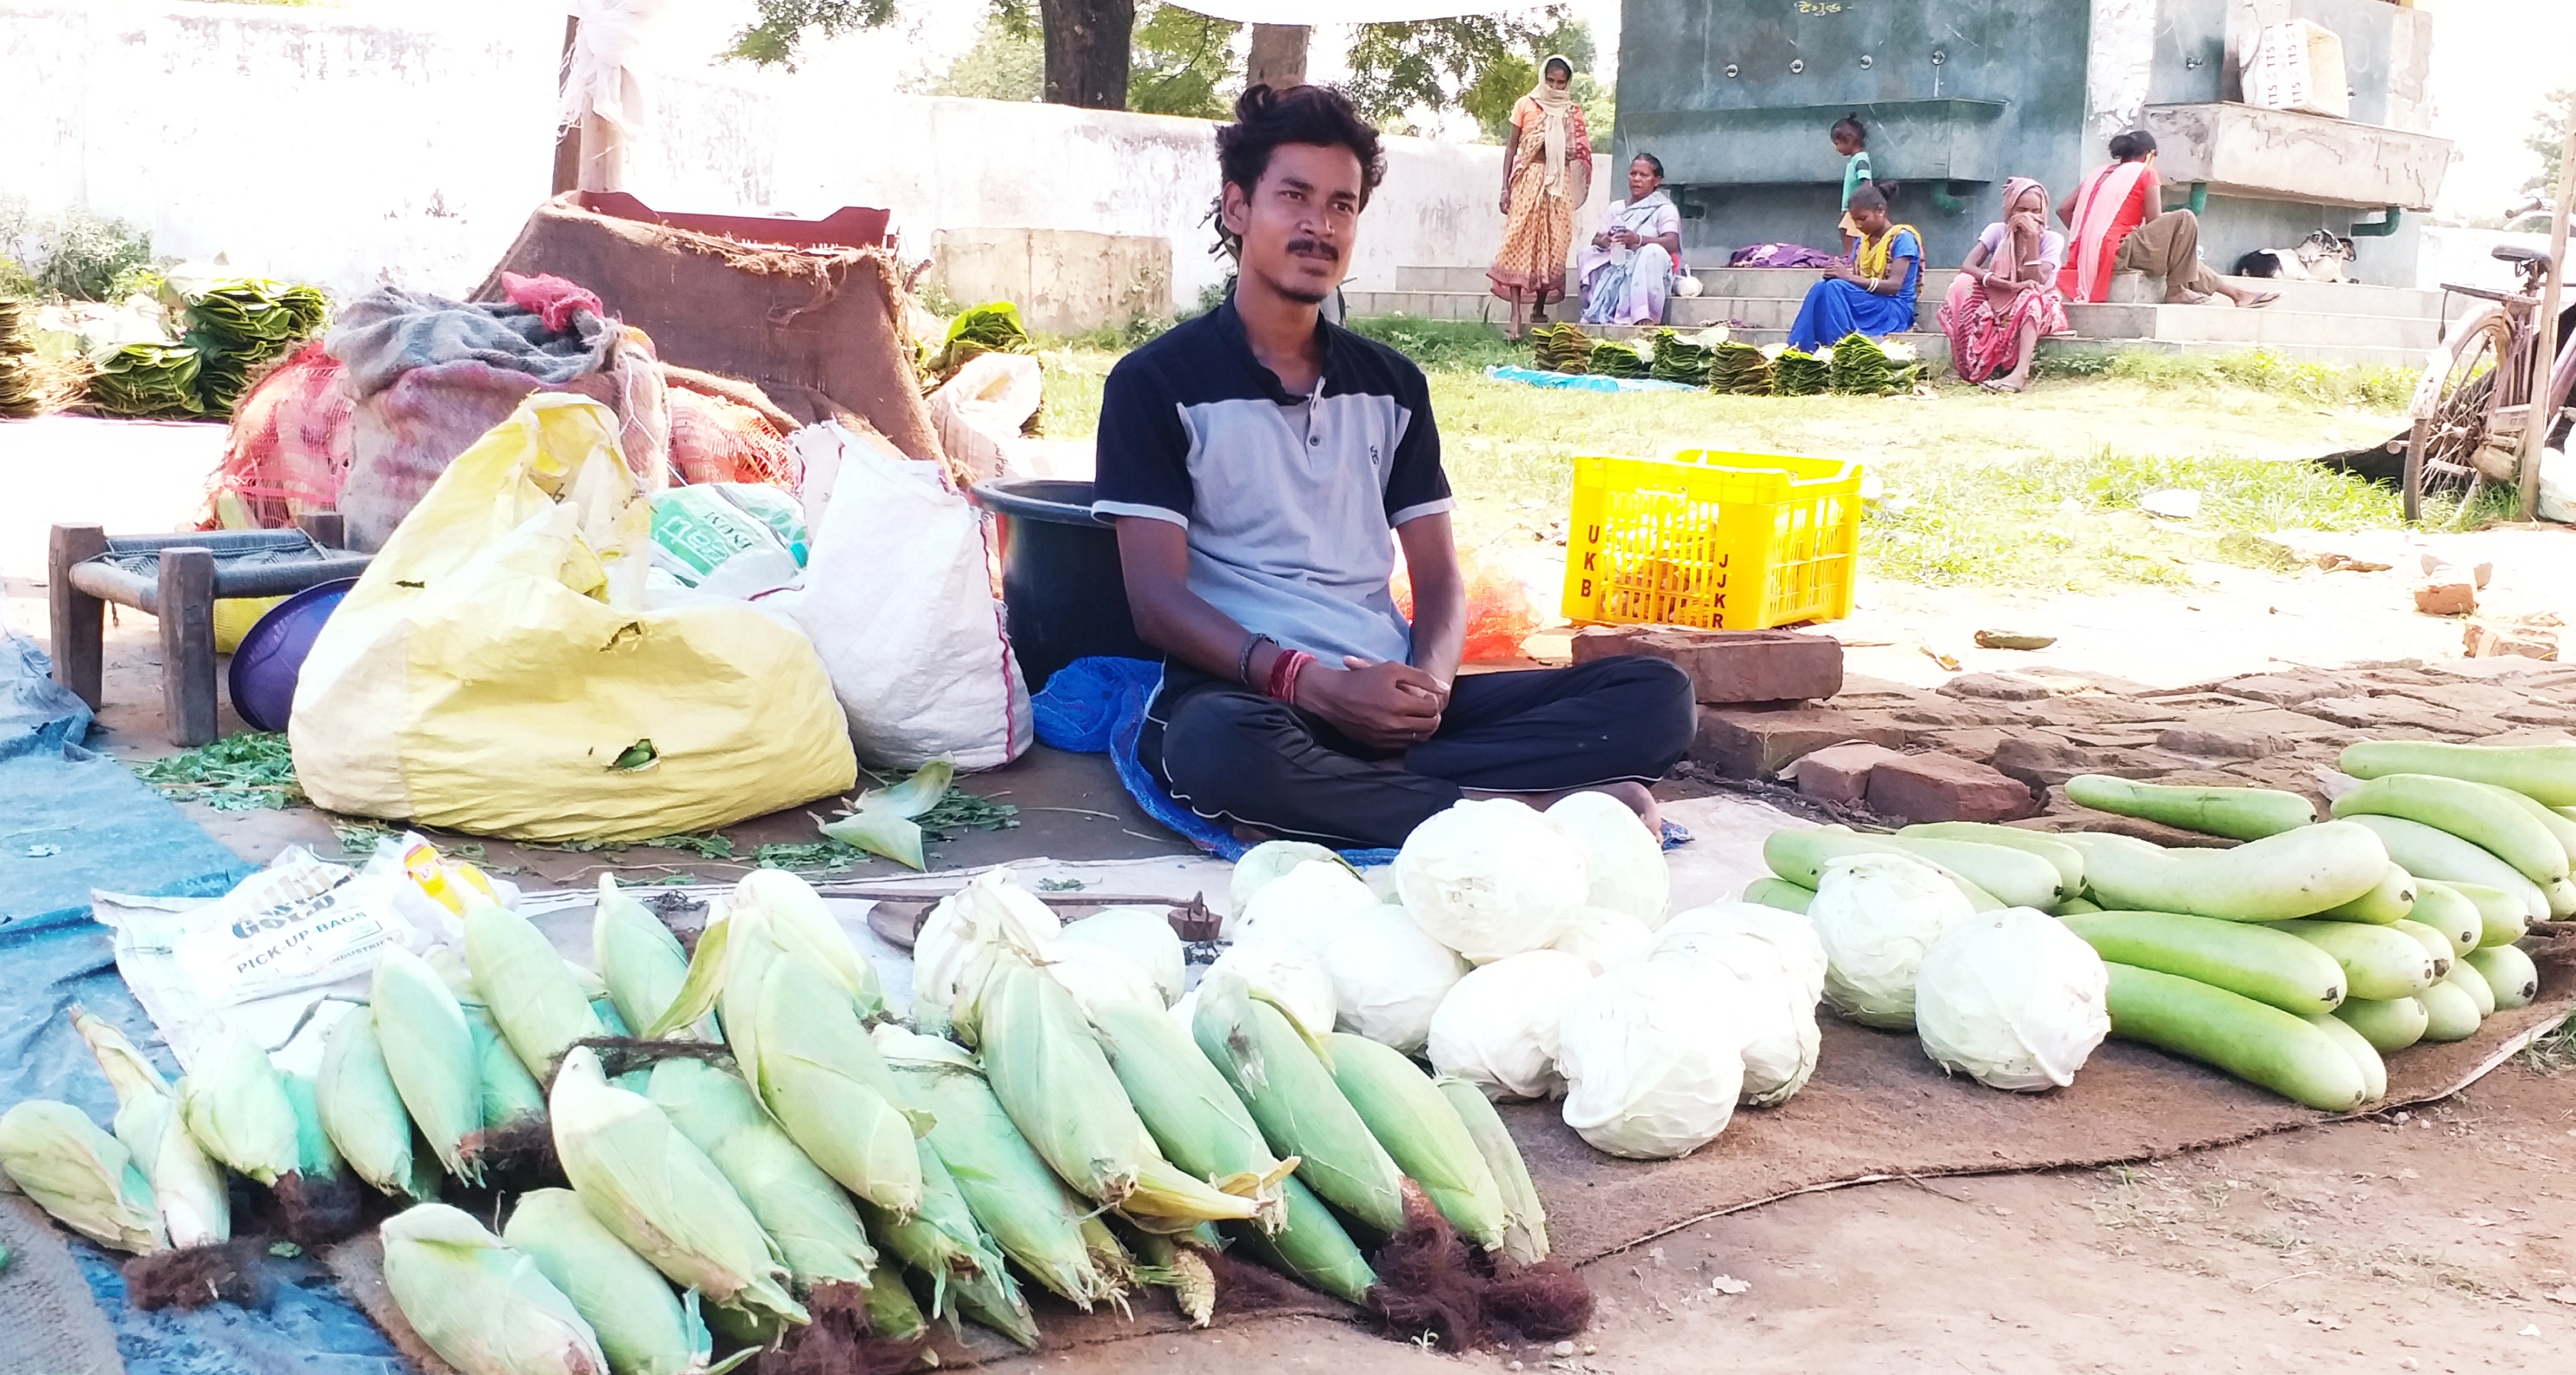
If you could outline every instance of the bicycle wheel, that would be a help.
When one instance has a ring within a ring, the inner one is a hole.
[[[2410,452],[2406,475],[2406,502],[2410,515],[2418,511],[2424,495],[2433,494],[2464,498],[2482,477],[2475,460],[2487,443],[2497,387],[2514,341],[2513,324],[2504,310],[2492,308],[2466,325],[2446,362],[2442,362],[2434,404],[2422,427],[2420,454]]]

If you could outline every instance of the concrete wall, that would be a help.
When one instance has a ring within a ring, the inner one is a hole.
[[[1665,142],[1696,143],[1691,156],[1667,162],[1703,214],[1685,220],[1685,246],[1698,263],[1745,244],[1778,240],[1831,248],[1836,241],[1841,163],[1829,143],[1828,126],[1848,108],[1874,106],[1927,126],[1950,120],[1952,138],[1941,140],[1926,126],[1870,144],[1877,176],[1900,183],[1897,216],[1923,230],[1932,262],[1955,264],[1995,214],[2001,175],[2037,175],[2058,194],[2073,183],[2086,142],[2088,34],[2095,0],[1922,0],[1792,4],[1785,0],[1626,0],[1621,11],[1618,156]],[[1776,123],[1765,116],[1784,109],[1802,113],[1803,123]],[[1691,140],[1694,125],[1721,130],[1722,139]],[[1777,169],[1795,159],[1806,171],[1792,178]],[[1999,102],[1971,108],[1942,102]]]
[[[0,0],[0,194],[23,195],[39,213],[78,204],[150,229],[158,253],[210,259],[347,293],[385,283],[457,295],[480,281],[550,185],[560,10],[544,6],[407,9],[400,23],[315,9],[113,0],[50,4]],[[653,83],[654,119],[630,144],[627,188],[660,209],[821,214],[845,204],[889,207],[909,258],[929,256],[938,229],[1050,229],[1169,239],[1171,297],[1184,308],[1225,275],[1202,219],[1217,189],[1210,123],[1051,106],[906,97],[818,72],[795,75],[693,64]],[[1397,265],[1482,265],[1501,240],[1499,148],[1388,139],[1389,176],[1363,219],[1352,286],[1392,290]],[[1596,222],[1611,178],[1599,174],[1585,223]]]

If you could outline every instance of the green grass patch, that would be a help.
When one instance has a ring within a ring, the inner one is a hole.
[[[2222,386],[2299,398],[2321,404],[2350,404],[2382,410],[2400,408],[2411,398],[2418,378],[2412,370],[2385,364],[2343,365],[2321,362],[2291,363],[2262,348],[2221,354],[2183,353],[2102,344],[2076,344],[2044,348],[2034,367],[2034,376],[2056,378],[2105,378],[2133,382],[2158,390]]]
[[[1345,324],[1354,332],[1393,347],[1427,371],[1457,369],[1480,371],[1489,366],[1527,363],[1531,356],[1528,347],[1505,339],[1497,327],[1482,322],[1437,320],[1403,315],[1352,317]]]
[[[2338,531],[2393,527],[2401,523],[2396,493],[2306,462],[2256,460],[2230,456],[2143,456],[2104,449],[2085,455],[2050,454],[2000,463],[1954,464],[1934,459],[1896,459],[1880,466],[1886,494],[1864,517],[1861,548],[1877,576],[1932,585],[2024,586],[2086,590],[2107,583],[2189,584],[2188,561],[2205,558],[2285,571],[2297,557],[2259,536],[2289,526]],[[2139,495],[2170,488],[2198,491],[2203,499],[2201,516],[2190,522],[2165,521],[2136,507]]]

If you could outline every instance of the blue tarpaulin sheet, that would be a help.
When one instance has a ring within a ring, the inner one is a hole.
[[[253,871],[113,759],[82,748],[92,716],[78,698],[51,682],[43,651],[19,636],[0,634],[0,1109],[38,1096],[70,1102],[104,1125],[116,1109],[112,1092],[65,1015],[75,1001],[121,1029],[169,1075],[179,1070],[165,1043],[115,969],[111,932],[89,918],[92,888],[150,896],[219,896]],[[129,1375],[397,1375],[410,1367],[311,1258],[264,1261],[269,1301],[257,1311],[222,1302],[199,1310],[146,1312],[128,1305],[116,1258],[75,1237],[68,1242],[101,1308],[111,1320]]]

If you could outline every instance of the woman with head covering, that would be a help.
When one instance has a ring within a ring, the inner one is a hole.
[[[2028,177],[2010,177],[2003,192],[2003,219],[1988,226],[1966,258],[1938,314],[1939,329],[1951,340],[1952,364],[1960,378],[1996,392],[2017,393],[2026,389],[2038,338],[2070,331],[2057,281],[2067,251],[2065,235],[2046,229],[2047,194],[2042,184]]]
[[[1873,182],[1858,187],[1849,206],[1850,219],[1860,236],[1852,266],[1826,268],[1823,279],[1810,287],[1788,334],[1791,347],[1814,354],[1855,332],[1874,339],[1913,329],[1921,274],[1922,249],[1919,233],[1911,226],[1893,223],[1883,191]]]
[[[1628,166],[1628,199],[1611,203],[1604,228],[1576,258],[1576,272],[1584,295],[1583,324],[1659,324],[1678,275],[1681,248],[1679,212],[1661,186],[1663,169],[1658,157],[1641,151]]]
[[[1576,210],[1588,199],[1592,162],[1590,137],[1581,108],[1569,89],[1574,72],[1569,59],[1552,55],[1543,62],[1539,83],[1515,104],[1504,160],[1505,178],[1500,203],[1507,220],[1502,243],[1488,272],[1494,294],[1512,303],[1511,337],[1518,338],[1525,315],[1544,322],[1548,304],[1565,298],[1565,272]]]

